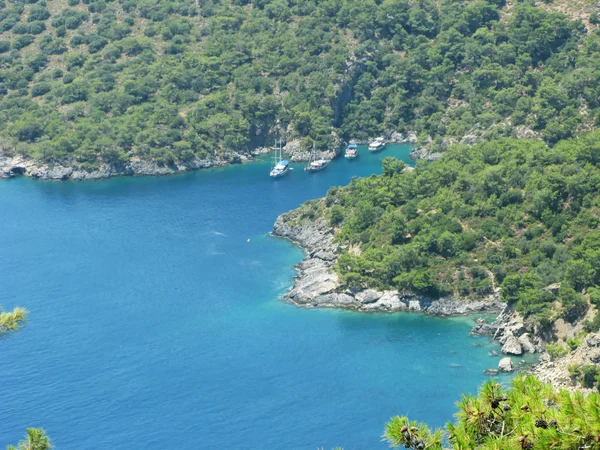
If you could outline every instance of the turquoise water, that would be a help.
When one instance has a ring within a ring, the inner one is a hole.
[[[498,363],[487,354],[494,344],[468,336],[471,319],[446,320],[407,314],[361,314],[344,311],[300,309],[277,300],[290,286],[294,266],[301,258],[301,252],[289,243],[267,236],[276,217],[304,201],[324,195],[330,186],[348,183],[352,176],[367,176],[380,170],[380,159],[392,153],[407,160],[408,146],[392,146],[375,156],[363,150],[358,161],[335,160],[322,172],[307,175],[298,164],[290,175],[275,181],[268,177],[269,161],[163,178],[124,178],[93,182],[44,182],[21,178],[0,183],[0,304],[7,309],[19,304],[30,309],[30,321],[21,332],[0,341],[0,448],[19,439],[27,426],[44,427],[59,449],[311,449],[344,446],[346,450],[387,448],[380,440],[386,419],[400,413],[438,426],[450,419],[460,392],[473,392],[485,378],[481,371]]]

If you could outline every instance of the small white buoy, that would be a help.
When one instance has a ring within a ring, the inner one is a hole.
[[[250,238],[248,238],[247,240],[248,244],[250,242]]]

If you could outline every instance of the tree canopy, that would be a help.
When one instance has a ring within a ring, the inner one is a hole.
[[[22,323],[26,320],[27,312],[25,309],[16,307],[13,311],[7,312],[2,312],[0,308],[0,336],[4,335],[10,332],[15,331],[19,328]]]
[[[450,148],[440,160],[429,164],[418,163],[414,171],[403,171],[404,165],[392,159],[383,159],[384,175],[355,180],[347,187],[331,188],[324,200],[307,202],[300,210],[303,217],[324,216],[336,230],[336,238],[342,249],[336,266],[345,289],[359,290],[367,288],[405,290],[428,296],[481,297],[498,293],[542,329],[551,327],[555,319],[562,318],[569,322],[582,319],[591,305],[600,302],[600,189],[600,130],[573,139],[560,141],[554,147],[537,140],[499,139],[469,147],[458,145]],[[600,319],[586,322],[589,331],[600,329]],[[558,282],[561,289],[545,289]]]
[[[465,395],[457,404],[456,423],[448,423],[445,430],[431,430],[425,425],[410,421],[405,417],[393,417],[386,426],[385,437],[393,448],[399,448],[440,450],[444,449],[444,438],[448,439],[452,449],[461,450],[471,449],[484,450],[550,449],[571,450],[587,449],[600,450],[600,393],[592,393],[586,396],[580,392],[556,391],[552,386],[543,384],[532,375],[516,377],[508,389],[493,379],[485,383],[477,396]]]
[[[50,440],[43,429],[28,428],[26,432],[26,436],[24,440],[19,442],[16,446],[10,445],[7,448],[7,450],[50,450],[55,447],[50,443]]]
[[[547,12],[528,1],[516,3],[508,13],[500,0],[465,1],[461,0],[199,0],[69,0],[63,3],[44,0],[0,0],[0,148],[4,154],[20,154],[53,162],[93,168],[102,162],[117,165],[136,157],[168,164],[250,149],[273,141],[274,136],[312,138],[322,150],[335,144],[334,137],[361,138],[396,131],[414,130],[424,138],[431,136],[436,149],[474,133],[489,138],[512,135],[520,125],[553,144],[597,123],[600,92],[600,36],[557,12]]]

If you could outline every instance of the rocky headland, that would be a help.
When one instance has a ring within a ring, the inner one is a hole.
[[[480,300],[457,299],[451,298],[432,299],[416,295],[410,292],[389,291],[380,291],[372,289],[353,291],[343,287],[334,268],[341,247],[334,241],[335,230],[329,226],[323,218],[307,219],[302,217],[298,211],[294,210],[279,216],[272,230],[272,235],[290,240],[300,246],[305,251],[305,257],[295,268],[297,273],[292,289],[285,295],[285,299],[299,306],[308,307],[327,307],[353,309],[360,311],[413,311],[442,316],[461,315],[474,313],[501,312],[505,306],[496,295]]]
[[[478,300],[449,298],[432,299],[410,293],[390,290],[382,291],[371,289],[353,291],[343,287],[334,268],[342,245],[335,241],[335,231],[321,216],[310,219],[302,215],[298,209],[278,216],[272,231],[273,235],[293,242],[304,250],[305,257],[295,268],[297,273],[292,288],[285,294],[284,299],[300,307],[320,307],[349,309],[366,312],[384,312],[407,311],[442,316],[450,316],[483,313],[498,313],[497,318],[491,323],[479,318],[470,332],[475,335],[486,336],[499,342],[502,347],[499,353],[493,352],[492,356],[499,358],[494,367],[484,371],[490,375],[518,370],[532,371],[542,380],[558,386],[574,389],[582,389],[569,374],[569,365],[600,364],[600,334],[589,334],[579,348],[553,361],[545,350],[547,344],[542,333],[532,324],[526,321],[513,309],[501,301],[498,293]],[[541,363],[533,365],[525,363],[524,356],[539,354]]]

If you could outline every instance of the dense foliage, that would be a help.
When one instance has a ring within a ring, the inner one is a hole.
[[[8,445],[7,450],[49,450],[54,448],[44,430],[42,429],[28,428],[27,430],[25,439],[17,444],[17,446]]]
[[[16,308],[12,311],[8,312],[3,312],[0,308],[0,336],[8,333],[14,331],[16,331],[25,320],[27,315],[27,311],[22,308]]]
[[[542,328],[550,326],[559,315],[569,322],[583,317],[591,304],[599,304],[600,297],[600,130],[575,139],[562,141],[553,147],[537,140],[501,139],[479,144],[470,148],[460,145],[450,148],[441,160],[428,164],[418,164],[413,172],[406,171],[402,162],[389,158],[384,159],[384,175],[355,180],[347,187],[330,189],[324,200],[310,202],[301,208],[304,217],[323,216],[338,230],[336,238],[344,250],[338,259],[337,268],[345,287],[353,289],[373,288],[407,290],[430,296],[479,297],[498,292],[526,316],[534,317]],[[599,327],[596,319],[586,323],[591,331]]]
[[[333,146],[335,135],[363,138],[384,132],[414,130],[441,145],[443,137],[458,138],[478,130],[488,130],[485,136],[511,135],[519,123],[535,130],[551,144],[597,122],[600,93],[600,41],[593,24],[587,34],[583,24],[523,2],[506,9],[502,0],[138,0],[0,0],[0,149],[7,154],[18,153],[57,162],[96,167],[101,161],[118,165],[137,155],[167,165],[272,143],[275,135],[305,138],[305,145]]]
[[[565,391],[556,392],[552,386],[543,384],[533,376],[521,376],[513,380],[511,388],[506,389],[495,381],[489,381],[483,385],[478,396],[464,396],[457,404],[459,411],[456,416],[456,424],[447,424],[446,429],[447,437],[453,449],[460,450],[474,449],[481,450],[553,449],[568,450],[588,449],[593,450],[600,450],[600,393],[594,393],[587,395]],[[443,450],[443,433],[439,430],[433,432],[424,425],[409,421],[406,417],[395,417],[387,424],[385,436],[393,448]]]

